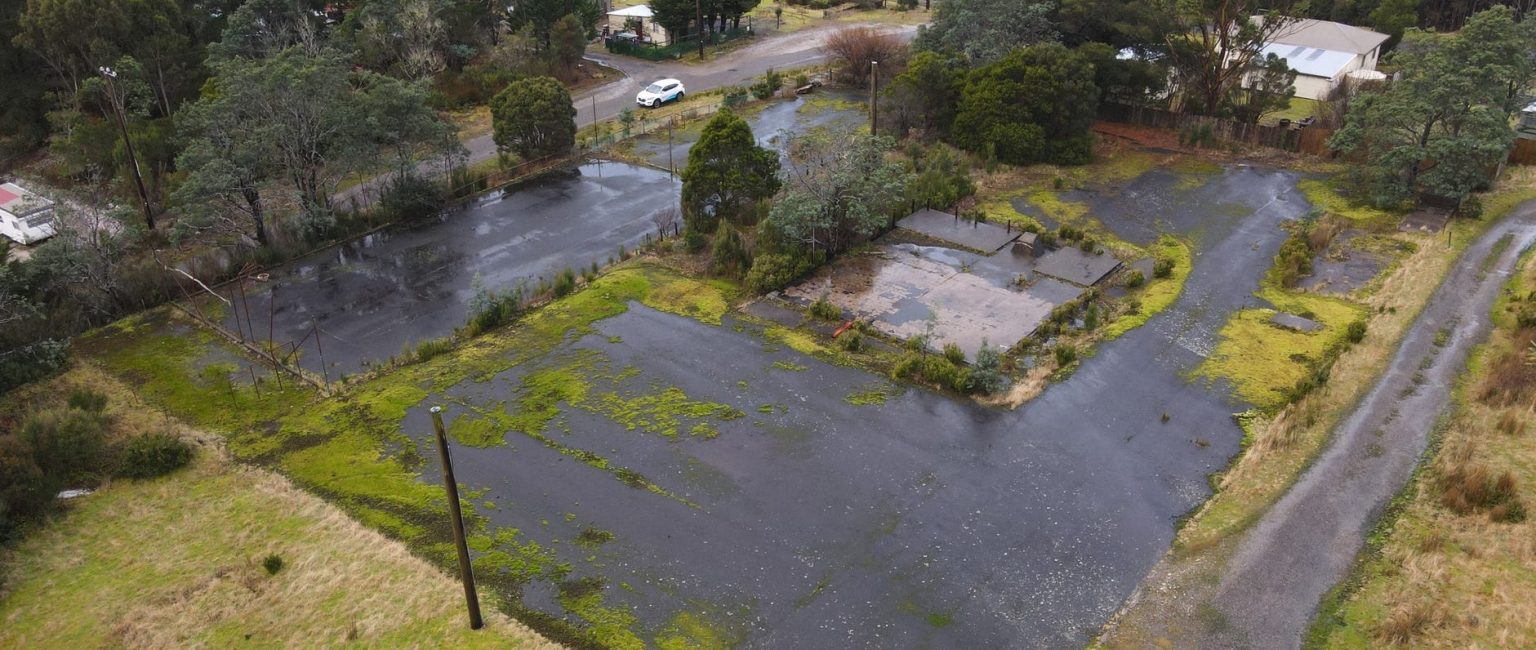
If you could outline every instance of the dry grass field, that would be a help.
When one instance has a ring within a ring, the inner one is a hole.
[[[357,644],[369,647],[557,648],[486,603],[487,628],[469,631],[459,584],[397,543],[347,517],[339,509],[271,472],[228,461],[215,439],[195,434],[137,400],[129,388],[88,365],[79,365],[63,376],[13,396],[21,405],[85,385],[108,395],[117,435],[168,429],[198,441],[199,452],[191,466],[164,478],[144,481],[116,480],[89,496],[72,501],[66,511],[0,554],[0,648],[180,647],[328,647]],[[263,563],[270,554],[282,558],[282,569],[270,574]]]

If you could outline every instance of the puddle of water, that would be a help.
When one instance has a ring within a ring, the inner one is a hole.
[[[578,270],[594,263],[604,264],[623,246],[632,248],[655,229],[649,215],[674,205],[681,185],[662,171],[619,163],[589,163],[524,184],[503,194],[490,196],[459,212],[389,230],[303,258],[273,271],[271,281],[248,296],[251,327],[263,340],[270,333],[279,341],[300,341],[318,326],[323,348],[315,351],[312,340],[300,363],[318,373],[322,351],[331,376],[359,371],[369,362],[379,362],[420,341],[445,336],[466,321],[477,276],[486,289],[509,290],[521,281],[533,284],[569,266]],[[226,323],[234,330],[234,311]]]

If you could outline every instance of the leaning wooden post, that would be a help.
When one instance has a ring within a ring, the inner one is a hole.
[[[441,415],[442,408],[438,405],[430,408],[438,450],[442,461],[444,482],[448,500],[448,507],[469,616],[471,629],[477,630],[483,627],[482,619],[465,537],[457,487],[452,467],[450,454]]]

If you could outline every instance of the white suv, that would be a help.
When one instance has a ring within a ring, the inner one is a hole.
[[[686,94],[682,82],[676,79],[662,79],[651,84],[639,93],[636,98],[637,104],[654,108],[666,102],[676,100],[682,100]]]

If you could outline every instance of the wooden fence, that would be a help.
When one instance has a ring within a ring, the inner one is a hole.
[[[1517,138],[1510,152],[1508,160],[1509,164],[1518,165],[1536,165],[1536,140],[1523,138]]]
[[[1327,141],[1335,130],[1320,127],[1274,126],[1263,126],[1209,117],[1181,114],[1159,109],[1111,103],[1102,103],[1099,112],[1099,120],[1165,129],[1183,133],[1205,125],[1218,139],[1332,158],[1335,154],[1327,147]],[[1508,163],[1514,165],[1536,165],[1536,139],[1517,138],[1509,153]]]
[[[1099,119],[1111,122],[1125,123],[1184,132],[1208,129],[1216,139],[1315,155],[1330,155],[1325,143],[1333,131],[1317,127],[1277,126],[1265,126],[1211,117],[1177,113],[1160,109],[1111,103],[1102,103],[1099,112]]]

